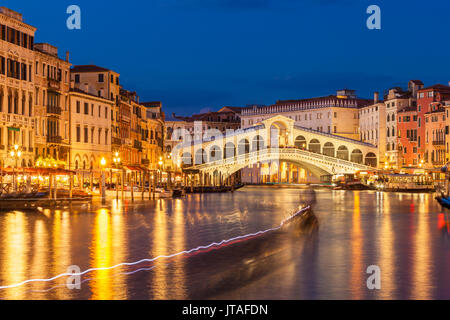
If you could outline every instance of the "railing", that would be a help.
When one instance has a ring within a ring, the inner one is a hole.
[[[48,87],[53,89],[58,90],[60,89],[60,81],[59,81],[56,79],[48,78]]]
[[[271,148],[267,149],[263,149],[258,151],[254,151],[250,153],[243,154],[236,156],[214,161],[201,164],[195,164],[194,166],[199,169],[214,166],[230,165],[231,164],[239,163],[243,164],[249,161],[252,157],[263,158],[268,158],[274,154],[277,155],[288,155],[286,154],[294,155],[296,154],[304,157],[308,157],[312,160],[317,160],[325,162],[330,162],[360,170],[367,170],[374,167],[367,165],[356,163],[350,161],[328,156],[320,154],[314,153],[308,151],[295,148]]]
[[[121,139],[116,137],[112,137],[111,143],[115,145],[122,145],[122,141]]]
[[[294,128],[300,130],[306,131],[312,133],[329,137],[334,138],[340,140],[342,140],[356,144],[363,145],[369,147],[377,148],[375,147],[377,146],[368,143],[353,139],[337,135],[323,132],[307,128],[296,125],[294,125]]]
[[[144,165],[149,165],[150,164],[150,160],[148,159],[141,159],[141,164]]]
[[[47,106],[47,114],[60,115],[61,115],[62,111],[61,107],[53,106]]]
[[[60,136],[47,136],[47,143],[51,143],[60,144],[62,143],[62,137]]]
[[[433,146],[445,146],[445,141],[434,141],[432,142]]]

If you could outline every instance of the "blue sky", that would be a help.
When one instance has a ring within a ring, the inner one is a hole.
[[[422,79],[426,85],[450,82],[450,38],[449,1],[392,0],[388,1],[344,0],[165,0],[128,1],[80,0],[30,1],[4,0],[1,4],[23,14],[25,22],[37,27],[36,42],[47,42],[58,46],[61,58],[69,49],[72,64],[96,64],[119,72],[124,88],[137,91],[143,100],[162,100],[166,113],[189,114],[207,109],[216,110],[225,105],[242,106],[249,104],[270,104],[279,99],[297,99],[331,94],[341,88],[353,88],[360,97],[372,97],[374,91],[383,91],[394,86],[406,86],[408,79]],[[80,5],[82,13],[82,29],[77,32],[66,29],[66,8],[72,4]],[[366,9],[371,3],[381,7],[382,30],[368,30],[366,26]]]

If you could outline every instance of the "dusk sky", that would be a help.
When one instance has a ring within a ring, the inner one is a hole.
[[[186,115],[208,109],[217,110],[224,105],[243,106],[250,104],[271,104],[280,99],[298,99],[331,94],[342,88],[355,89],[360,97],[371,98],[374,91],[383,91],[394,86],[405,87],[409,79],[421,79],[426,86],[450,81],[449,1],[397,0],[393,1],[337,0],[179,0],[118,1],[82,0],[28,1],[6,0],[1,4],[23,14],[25,22],[38,28],[35,42],[46,42],[58,46],[60,57],[64,57],[66,49],[70,51],[72,64],[94,64],[120,72],[123,88],[137,91],[143,101],[162,100],[166,114],[176,113]],[[81,7],[82,14],[82,30],[68,30],[66,26],[66,8],[73,3]],[[382,30],[370,30],[366,29],[367,7],[373,4],[381,6]]]

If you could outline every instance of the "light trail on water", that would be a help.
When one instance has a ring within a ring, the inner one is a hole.
[[[211,249],[235,242],[239,242],[248,240],[252,238],[259,237],[267,233],[276,231],[281,229],[283,226],[294,218],[308,211],[312,207],[308,205],[282,221],[279,226],[256,232],[232,238],[218,242],[213,242],[210,244],[205,246],[201,246],[169,255],[162,255],[149,259],[142,259],[135,262],[123,262],[110,267],[91,268],[79,273],[63,273],[47,279],[33,279],[25,280],[19,283],[5,286],[0,286],[0,290],[16,288],[30,283],[43,282],[50,282],[65,277],[72,277],[81,276],[94,271],[100,271],[109,270],[124,266],[132,266],[147,262],[154,262],[157,260],[164,258],[168,259],[183,255],[188,255],[199,252],[203,250]]]

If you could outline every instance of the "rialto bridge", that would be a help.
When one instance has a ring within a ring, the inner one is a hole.
[[[301,127],[294,125],[295,120],[279,115],[263,121],[255,126],[228,133],[224,135],[217,131],[208,132],[202,137],[196,141],[191,141],[190,136],[173,149],[172,157],[186,169],[198,171],[206,177],[217,176],[221,179],[226,179],[239,170],[251,166],[264,164],[269,171],[261,174],[270,176],[274,174],[272,164],[276,163],[275,167],[278,171],[282,163],[287,163],[296,167],[305,169],[317,177],[330,174],[353,173],[363,170],[372,170],[378,166],[378,149],[373,145],[350,139]],[[271,182],[270,178],[264,181]]]

